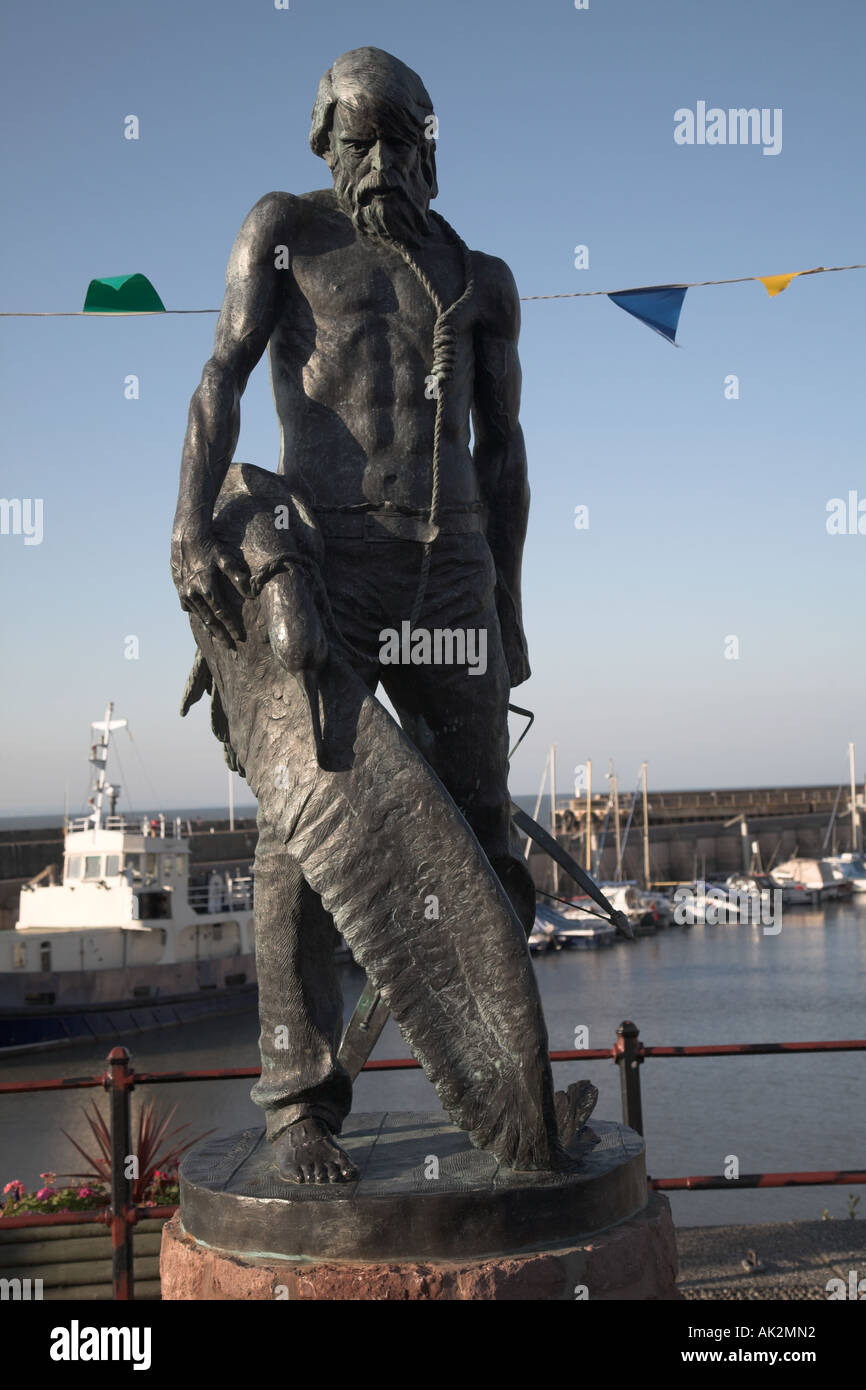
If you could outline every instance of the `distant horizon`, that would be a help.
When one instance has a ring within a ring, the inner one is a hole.
[[[762,791],[780,788],[823,789],[848,786],[848,780],[802,781],[751,783],[739,782],[668,786],[654,785],[648,777],[648,794],[659,793],[665,794],[736,791],[741,790]],[[228,801],[193,807],[172,807],[148,806],[138,809],[120,806],[116,813],[131,819],[162,814],[166,819],[191,818],[229,819]],[[0,829],[28,828],[23,822],[41,822],[63,824],[64,811],[36,807],[6,810],[0,817]],[[235,819],[255,818],[257,811],[255,800],[248,802],[234,802]],[[558,787],[556,793],[557,804],[563,800],[581,799],[585,794]],[[536,790],[510,791],[514,800],[534,802],[538,795]],[[628,802],[632,788],[620,778],[619,785],[621,801]],[[606,789],[607,775],[602,773],[598,784],[592,796],[602,795]],[[79,810],[70,809],[66,814],[75,820],[86,813],[83,807]],[[863,792],[864,778],[857,778],[855,785],[859,792]],[[545,790],[541,799],[542,806],[549,802],[549,791]]]

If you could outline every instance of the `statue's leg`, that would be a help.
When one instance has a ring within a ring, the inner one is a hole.
[[[405,665],[382,668],[382,682],[399,715],[402,726],[436,772],[469,823],[510,898],[528,936],[535,921],[536,896],[533,881],[523,860],[514,854],[508,785],[508,708],[510,685],[494,598],[495,573],[487,544],[480,536],[440,537],[435,550],[422,615],[416,624],[431,630],[474,631],[475,674],[468,665]],[[484,648],[479,648],[479,633],[483,633]],[[483,670],[478,656],[484,650]]]
[[[296,861],[260,814],[255,867],[255,935],[259,994],[261,1077],[251,1092],[253,1101],[265,1110],[268,1138],[274,1145],[274,1158],[279,1171],[288,1181],[341,1181],[357,1176],[348,1159],[334,1139],[351,1104],[351,1079],[336,1059],[342,1028],[342,997],[333,953],[339,936],[318,895],[308,886]]]

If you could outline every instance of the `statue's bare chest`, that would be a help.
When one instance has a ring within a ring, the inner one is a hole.
[[[420,343],[431,339],[438,309],[417,275],[395,250],[371,245],[361,241],[316,255],[294,257],[292,266],[294,285],[315,325],[317,339],[321,348],[325,337],[332,342],[356,341],[360,333],[378,339],[395,336]],[[416,263],[442,304],[447,307],[462,295],[465,285],[462,257],[457,247],[438,245],[434,249],[413,253]]]

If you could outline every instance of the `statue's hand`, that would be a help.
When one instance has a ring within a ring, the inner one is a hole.
[[[172,575],[184,610],[193,614],[219,638],[232,648],[243,636],[237,594],[246,599],[251,593],[248,569],[237,553],[224,546],[211,535],[195,535],[176,527],[172,542],[171,559]]]
[[[293,675],[306,671],[315,672],[324,664],[328,651],[327,639],[310,584],[299,569],[291,568],[268,581],[263,588],[259,600],[263,607],[262,614],[267,624],[272,651],[282,666]]]

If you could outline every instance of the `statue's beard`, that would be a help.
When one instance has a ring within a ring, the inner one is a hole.
[[[369,176],[356,185],[351,176],[337,163],[333,170],[335,192],[339,204],[349,217],[359,234],[386,237],[417,247],[430,232],[427,210],[429,191],[426,187],[411,189],[403,187],[391,192],[377,195],[370,192],[381,180]]]

